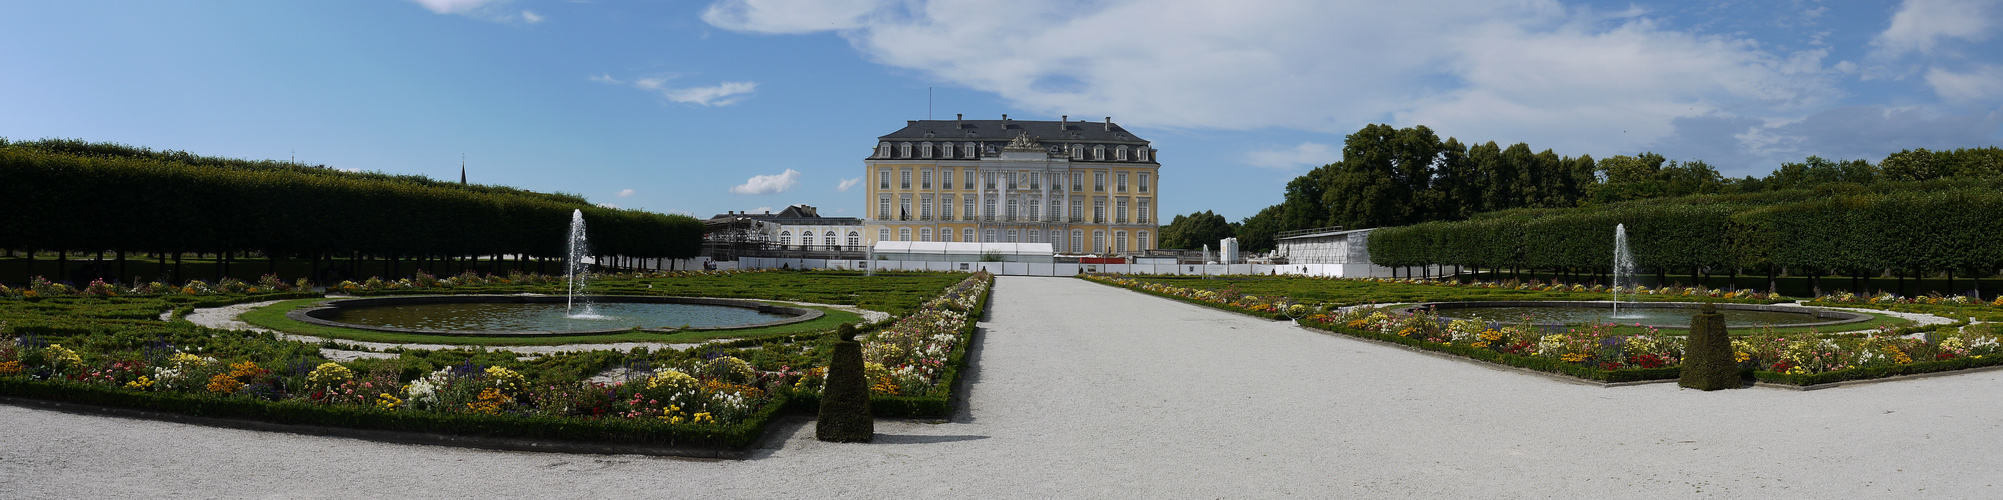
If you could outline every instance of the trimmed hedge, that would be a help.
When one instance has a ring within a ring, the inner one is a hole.
[[[1302,320],[1300,325],[1365,339],[1397,344],[1418,349],[1456,355],[1478,360],[1539,371],[1567,375],[1584,379],[1611,383],[1668,380],[1676,379],[1680,375],[1681,367],[1643,368],[1606,370],[1539,357],[1502,353],[1494,350],[1436,343],[1394,335],[1370,332],[1327,323],[1319,323]]]
[[[1969,357],[1881,366],[1864,367],[1810,374],[1790,374],[1766,371],[1755,371],[1752,376],[1762,382],[1803,386],[1808,386],[1854,380],[1862,380],[1907,375],[1925,374],[2003,365],[2003,356],[1988,356],[1980,358]]]

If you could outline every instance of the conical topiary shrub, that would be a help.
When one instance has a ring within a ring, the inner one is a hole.
[[[1723,317],[1712,303],[1705,303],[1694,317],[1686,340],[1686,347],[1679,380],[1679,386],[1709,391],[1713,390],[1739,388],[1743,386]]]
[[[869,442],[873,437],[873,420],[869,406],[869,386],[865,377],[861,346],[854,338],[857,333],[854,325],[845,323],[838,327],[837,332],[840,340],[835,343],[823,390],[816,428],[816,436],[819,440],[837,442]]]

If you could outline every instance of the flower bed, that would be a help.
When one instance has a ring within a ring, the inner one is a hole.
[[[0,327],[0,395],[254,421],[375,430],[688,447],[739,448],[754,442],[777,414],[814,408],[827,355],[825,332],[752,342],[731,342],[688,351],[597,351],[517,359],[513,352],[477,350],[403,351],[398,359],[332,363],[320,357],[316,347],[266,334],[221,331],[157,321],[97,323],[85,331],[55,331],[34,327]],[[966,361],[967,348],[993,279],[983,272],[961,280],[911,314],[875,327],[867,339],[876,390],[871,404],[879,416],[926,416],[950,414],[952,387]],[[624,375],[609,381],[588,378],[611,368]],[[265,296],[238,295],[233,301],[248,302]]]
[[[1232,288],[1213,290],[1175,286],[1118,275],[1086,274],[1084,279],[1162,297],[1269,319],[1279,319],[1283,316],[1274,298],[1249,295]],[[1296,305],[1295,313],[1306,313],[1305,306]]]

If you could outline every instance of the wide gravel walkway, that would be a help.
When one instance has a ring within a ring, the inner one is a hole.
[[[405,445],[66,414],[0,404],[0,498],[254,497],[859,498],[969,497],[984,498],[1441,498],[1997,498],[2003,494],[2003,372],[1988,372],[1805,392],[1763,388],[1705,393],[1662,384],[1605,389],[1431,356],[1070,279],[1002,277],[979,349],[967,407],[950,422],[879,421],[874,445],[814,442],[810,422],[794,419],[753,460],[733,461],[506,452]]]

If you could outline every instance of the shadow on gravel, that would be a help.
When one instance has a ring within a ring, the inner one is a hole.
[[[874,434],[871,444],[920,444],[941,443],[987,439],[991,436],[963,435],[905,435],[883,434]]]
[[[968,399],[973,386],[979,382],[981,375],[982,352],[988,328],[977,328],[969,343],[966,363],[952,389],[952,398],[951,405],[953,412],[948,421],[955,423],[972,423],[977,420],[972,413]]]

